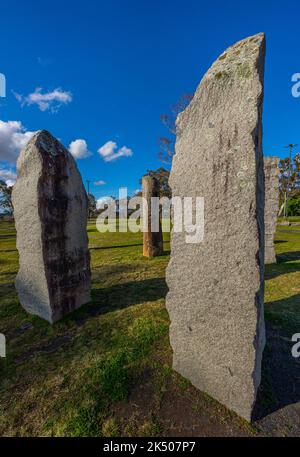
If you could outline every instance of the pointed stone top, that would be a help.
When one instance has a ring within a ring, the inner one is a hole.
[[[34,135],[33,136],[30,141],[33,143],[35,143],[40,139],[42,139],[55,140],[55,139],[52,134],[48,131],[44,129],[36,131]]]
[[[239,86],[252,85],[254,80],[260,80],[260,84],[256,84],[261,92],[264,69],[265,45],[265,33],[258,33],[258,34],[248,37],[227,48],[218,58],[207,71],[197,88],[192,100],[186,109],[179,114],[176,121],[177,131],[178,136],[180,133],[180,125],[184,120],[186,115],[194,104],[198,102],[198,97],[202,96],[204,87],[212,85],[220,86],[221,90],[227,93],[230,86],[236,83]]]
[[[28,143],[26,147],[25,146],[25,151],[27,151],[33,146],[37,147],[38,150],[43,150],[43,151],[52,155],[56,155],[60,153],[66,153],[67,151],[65,147],[47,130],[43,129],[36,132]]]
[[[252,68],[256,63],[261,51],[264,52],[265,46],[265,33],[258,33],[258,34],[248,37],[227,48],[213,64],[206,74],[206,78],[215,78],[221,80],[223,76],[235,74],[238,78],[247,79],[251,77],[252,73]]]

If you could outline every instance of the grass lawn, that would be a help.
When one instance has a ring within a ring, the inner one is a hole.
[[[268,266],[266,270],[265,312],[268,329],[268,340],[263,363],[263,381],[260,389],[256,423],[251,426],[208,396],[198,391],[187,381],[171,369],[171,350],[168,337],[168,315],[164,306],[166,292],[165,271],[169,258],[169,241],[165,239],[165,255],[152,259],[142,258],[142,235],[129,233],[99,234],[91,221],[88,230],[92,262],[92,302],[52,326],[38,318],[27,314],[19,304],[14,287],[14,279],[18,269],[18,255],[15,245],[15,231],[12,223],[0,221],[0,332],[5,334],[7,339],[7,359],[0,359],[0,435],[16,436],[196,436],[276,434],[293,434],[289,411],[286,416],[276,416],[279,410],[300,401],[299,362],[290,356],[291,334],[300,332],[300,227],[279,227],[276,236],[277,265]]]

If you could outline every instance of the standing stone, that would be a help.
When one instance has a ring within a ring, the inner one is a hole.
[[[163,240],[161,222],[159,215],[159,209],[158,205],[159,197],[159,183],[155,178],[147,175],[142,178],[142,196],[147,204],[146,211],[143,207],[144,230],[143,235],[143,256],[150,257],[158,256],[163,254]],[[155,196],[155,200],[151,199]],[[153,212],[157,209],[156,213]],[[151,225],[151,220],[153,221]]]
[[[276,263],[276,258],[274,242],[274,237],[276,230],[279,202],[279,183],[278,172],[279,158],[275,157],[264,157],[265,188],[265,264],[269,264]]]
[[[87,221],[87,197],[79,171],[71,154],[49,133],[43,130],[36,133],[19,156],[17,163],[18,178],[13,190],[13,200],[15,221],[17,233],[17,246],[19,253],[19,270],[15,283],[21,304],[30,313],[35,314],[52,323],[84,304],[90,301],[90,259],[86,227]]]
[[[170,317],[170,340],[173,351],[173,368],[195,385],[249,421],[261,378],[261,362],[265,339],[263,299],[264,255],[264,180],[262,150],[262,113],[265,42],[264,34],[258,34],[235,44],[222,54],[205,75],[188,107],[177,117],[177,139],[170,180],[173,196],[204,197],[204,241],[198,244],[186,244],[185,233],[172,233],[171,258],[167,271],[167,281],[169,288],[167,307]]]

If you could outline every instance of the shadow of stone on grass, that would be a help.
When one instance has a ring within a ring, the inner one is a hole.
[[[55,337],[47,343],[40,346],[34,347],[22,353],[18,356],[14,360],[16,364],[20,364],[26,361],[30,358],[37,354],[41,353],[50,354],[55,352],[67,344],[71,342],[73,336],[69,334],[61,335]]]
[[[300,259],[300,251],[290,251],[292,252],[287,252],[276,255],[277,263],[271,264],[265,266],[265,280],[273,279],[283,274],[291,273],[300,271],[300,262],[298,262]]]
[[[267,324],[266,329],[267,343],[263,354],[262,367],[262,380],[259,388],[256,402],[253,414],[253,420],[258,421],[264,418],[270,414],[279,410],[289,405],[300,402],[300,360],[293,357],[291,353],[291,349],[294,343],[291,342],[291,335],[286,335]],[[299,434],[300,432],[300,422],[299,424]]]
[[[138,281],[132,281],[118,284],[107,288],[99,289],[92,289],[92,305],[88,306],[86,310],[89,315],[98,315],[135,305],[164,298],[167,292],[167,286],[164,278],[154,278]]]
[[[94,245],[89,246],[89,250],[99,250],[112,249],[127,248],[139,246],[143,246],[143,243],[135,243],[135,244],[117,245],[110,246],[112,245],[106,246],[92,246]]]

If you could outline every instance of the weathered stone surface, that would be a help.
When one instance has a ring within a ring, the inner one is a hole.
[[[87,198],[80,174],[72,155],[48,131],[38,131],[19,156],[17,163],[18,178],[13,190],[13,200],[17,237],[17,246],[19,253],[19,270],[15,283],[21,304],[30,313],[35,314],[52,323],[84,304],[90,301],[90,259],[86,229],[87,219]]]
[[[279,157],[264,157],[265,188],[265,264],[276,263],[276,258],[274,242],[274,237],[276,230],[277,219],[279,206],[279,182],[278,173]]]
[[[159,198],[159,184],[155,178],[147,175],[142,178],[142,195],[145,200],[147,204],[146,212],[143,211],[143,217],[145,220],[144,225],[145,229],[143,233],[143,255],[147,257],[152,257],[162,255],[163,251],[163,241],[161,221],[158,213],[156,218],[152,213],[153,207],[151,203],[152,196],[153,197]],[[151,226],[151,218],[154,223],[154,227]],[[154,231],[157,223],[157,231]]]
[[[265,39],[263,34],[258,34],[236,44],[223,53],[205,75],[188,107],[178,116],[176,150],[169,182],[174,196],[204,197],[204,241],[198,244],[186,244],[185,233],[172,233],[171,258],[167,271],[167,282],[169,289],[167,304],[171,322],[170,331],[170,340],[173,351],[173,367],[197,387],[206,392],[246,419],[250,419],[261,377],[261,362],[265,339],[263,300],[264,252],[264,180],[262,150],[262,112]]]

